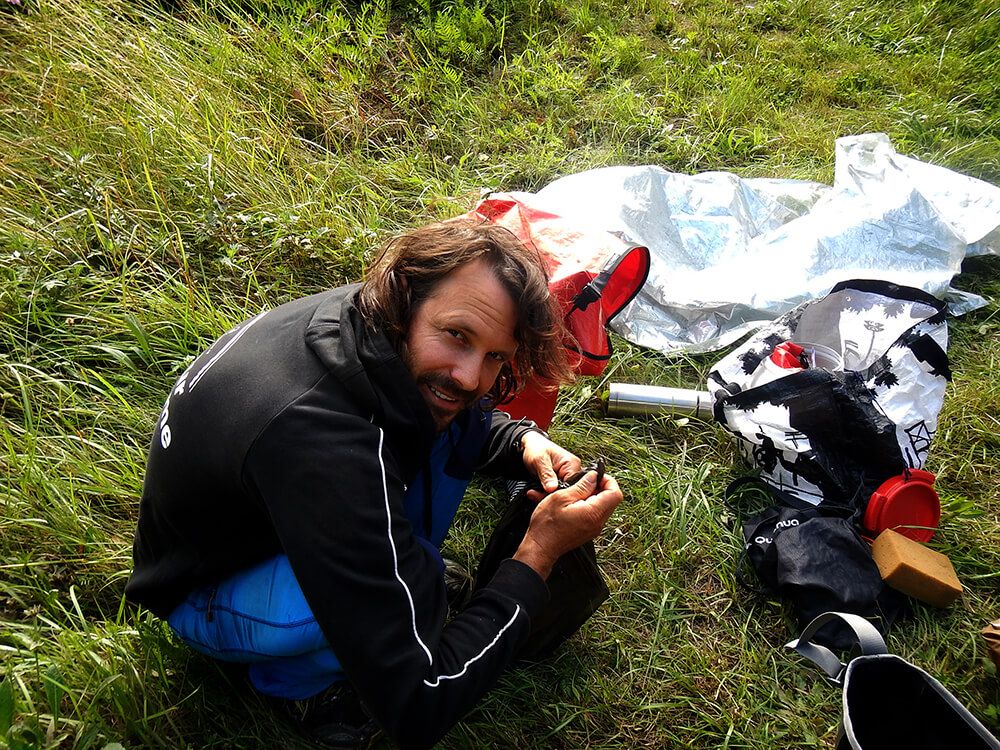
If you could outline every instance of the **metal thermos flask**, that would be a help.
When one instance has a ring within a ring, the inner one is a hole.
[[[711,396],[708,391],[632,384],[612,383],[609,388],[606,409],[608,416],[626,416],[669,413],[711,418],[713,413]]]

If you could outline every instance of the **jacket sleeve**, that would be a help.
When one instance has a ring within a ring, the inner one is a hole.
[[[493,686],[521,641],[528,636],[531,620],[548,601],[547,585],[531,568],[513,560],[505,560],[489,585],[480,590],[467,607],[445,626],[446,596],[438,562],[416,540],[403,512],[404,485],[380,428],[361,417],[330,411],[313,392],[303,395],[270,424],[249,453],[243,475],[251,490],[262,497],[297,579],[331,647],[373,717],[401,747],[430,747]]]
[[[484,446],[478,470],[489,476],[499,476],[512,479],[532,479],[522,462],[520,442],[525,433],[533,431],[545,434],[534,422],[526,418],[514,420],[507,413],[498,409],[493,411],[489,436]]]

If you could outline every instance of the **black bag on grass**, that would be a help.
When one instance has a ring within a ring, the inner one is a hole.
[[[905,604],[903,597],[885,585],[867,544],[854,526],[852,510],[824,504],[816,507],[800,503],[798,508],[779,504],[745,517],[742,524],[745,545],[743,560],[754,572],[758,583],[752,582],[742,564],[737,571],[737,579],[746,587],[759,593],[781,596],[792,604],[800,629],[820,614],[833,610],[848,612],[877,620],[882,632],[886,632]],[[853,634],[836,623],[831,623],[815,636],[818,641],[836,647],[848,647],[853,640]],[[768,489],[762,482],[749,478],[737,481],[734,485],[755,482]]]
[[[923,670],[888,652],[879,632],[864,618],[844,613],[830,612],[821,615],[807,625],[800,638],[786,645],[819,666],[834,685],[842,686],[843,717],[836,750],[1000,750],[1000,742],[939,682]],[[844,665],[830,650],[814,643],[815,633],[832,622],[844,623],[852,631],[854,642],[849,661]]]
[[[549,603],[539,616],[533,619],[531,632],[527,640],[517,651],[516,659],[533,661],[546,657],[579,629],[609,595],[609,590],[597,564],[596,551],[591,541],[565,554],[556,562],[547,581],[550,594]],[[508,484],[509,503],[487,544],[476,573],[476,589],[489,582],[503,560],[512,557],[523,539],[536,504],[525,495],[530,484],[523,482],[512,482]]]

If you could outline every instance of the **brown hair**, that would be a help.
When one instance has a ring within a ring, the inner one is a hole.
[[[563,345],[565,332],[556,302],[549,293],[547,275],[540,254],[521,243],[509,230],[464,218],[417,228],[389,241],[369,268],[359,298],[359,309],[369,324],[377,326],[399,351],[407,333],[411,317],[416,308],[431,295],[437,283],[454,270],[478,259],[486,261],[515,304],[519,315],[514,334],[518,346],[513,361],[504,364],[496,382],[487,395],[492,404],[502,403],[513,397],[528,380],[536,379],[554,387],[573,378]]]

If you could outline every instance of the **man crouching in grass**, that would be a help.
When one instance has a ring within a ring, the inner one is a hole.
[[[528,421],[514,421],[497,408],[530,378],[563,383],[568,377],[560,318],[540,259],[504,229],[463,220],[418,229],[391,241],[360,283],[296,300],[251,318],[224,335],[194,362],[171,389],[153,435],[134,546],[134,569],[126,596],[167,620],[175,633],[194,649],[217,659],[246,664],[255,689],[287,702],[289,712],[312,739],[328,747],[364,747],[380,726],[401,747],[431,746],[494,685],[548,602],[546,580],[557,558],[597,536],[623,496],[615,479],[590,472],[564,490],[557,486],[580,470],[581,462]],[[538,480],[545,492],[516,551],[447,623],[448,602],[440,548],[473,472]]]

